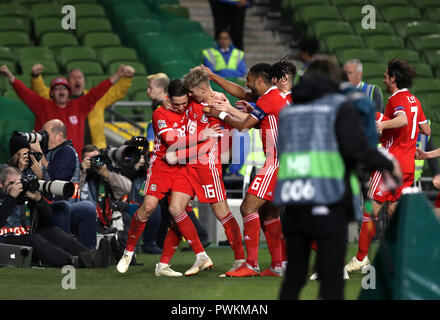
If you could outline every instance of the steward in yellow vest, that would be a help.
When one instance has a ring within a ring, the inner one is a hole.
[[[223,77],[231,77],[235,78],[244,77],[247,71],[247,67],[244,58],[244,52],[234,47],[231,43],[231,39],[228,31],[220,31],[217,37],[217,44],[212,48],[203,50],[204,60],[203,64],[217,74]]]

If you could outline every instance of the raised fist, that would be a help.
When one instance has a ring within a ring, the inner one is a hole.
[[[31,71],[33,76],[37,76],[41,74],[43,72],[44,68],[44,66],[42,64],[38,63],[33,65]]]
[[[126,77],[132,77],[134,75],[135,71],[133,67],[129,66],[125,66],[123,70],[123,75]]]

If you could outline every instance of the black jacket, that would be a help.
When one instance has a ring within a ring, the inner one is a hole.
[[[375,148],[371,147],[368,142],[365,133],[360,117],[357,110],[351,103],[347,101],[342,105],[338,111],[335,124],[335,130],[340,152],[344,160],[346,169],[345,180],[347,191],[342,200],[346,204],[352,204],[352,197],[350,185],[350,174],[353,170],[357,170],[361,167],[369,171],[377,169],[393,171],[393,163]],[[294,104],[290,107],[295,107],[295,104],[305,104],[330,93],[339,93],[339,85],[326,76],[314,74],[310,74],[302,77],[298,85],[293,88],[293,100]]]

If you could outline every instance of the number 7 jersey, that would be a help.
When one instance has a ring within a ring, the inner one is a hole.
[[[414,173],[415,167],[415,158],[416,144],[419,131],[419,125],[427,122],[419,100],[408,91],[408,89],[401,89],[393,94],[389,99],[384,113],[388,118],[393,119],[400,113],[405,113],[409,124],[403,127],[391,129],[387,133],[388,138],[385,147],[396,157],[400,164],[403,173]]]

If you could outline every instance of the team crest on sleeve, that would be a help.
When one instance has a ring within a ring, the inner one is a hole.
[[[158,128],[159,130],[164,128],[167,127],[166,121],[164,120],[158,120],[157,122]]]
[[[79,120],[78,122],[78,119],[76,115],[72,115],[68,117],[71,124],[72,123],[74,125],[78,124]]]

